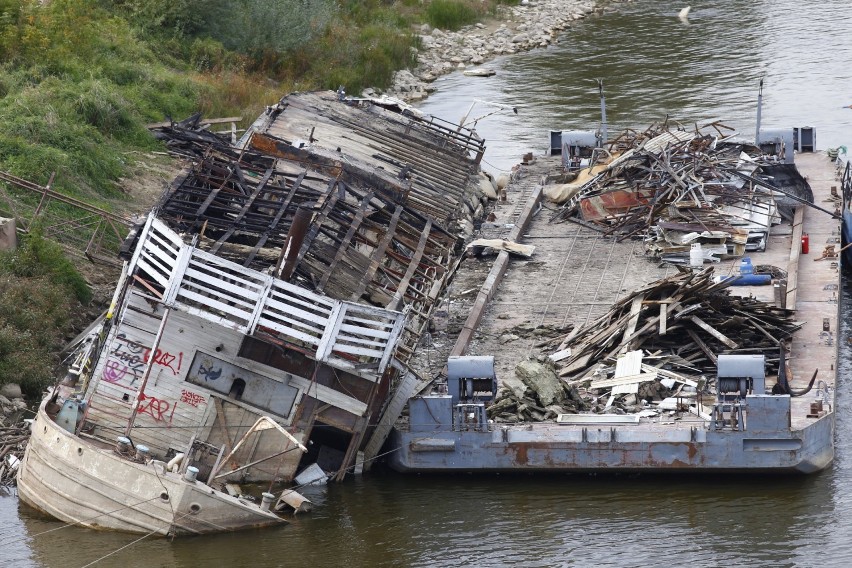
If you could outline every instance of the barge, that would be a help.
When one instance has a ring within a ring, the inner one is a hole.
[[[460,316],[429,344],[421,364],[445,360],[440,379],[409,400],[406,413],[395,425],[388,462],[397,471],[428,473],[469,472],[710,472],[810,474],[831,466],[834,455],[836,373],[841,227],[834,163],[823,153],[807,148],[793,155],[793,132],[755,144],[734,143],[716,124],[709,134],[662,128],[654,137],[597,153],[593,134],[584,149],[576,133],[556,133],[555,155],[527,159],[518,167],[493,224],[483,226],[484,237],[535,246],[532,257],[512,259],[507,251],[499,252],[484,283],[475,270],[458,272],[456,289],[466,292],[449,296],[445,305]],[[723,174],[724,155],[697,176],[701,161],[725,144],[731,145],[733,165]],[[561,383],[542,394],[528,376],[535,371]],[[656,167],[681,195],[658,208],[665,198]],[[649,159],[630,171],[618,157],[640,151]],[[687,152],[686,167],[669,161],[678,153]],[[545,195],[562,195],[562,206],[545,203]],[[726,221],[721,204],[739,209]],[[571,169],[580,169],[579,176],[564,177]]]

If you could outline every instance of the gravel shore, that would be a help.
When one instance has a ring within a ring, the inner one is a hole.
[[[432,29],[425,23],[419,30],[421,45],[418,54],[418,64],[413,70],[403,70],[396,73],[393,84],[384,94],[410,102],[422,100],[436,89],[431,83],[439,76],[458,70],[472,70],[496,56],[510,54],[547,46],[558,41],[559,34],[568,29],[577,21],[602,13],[618,2],[604,2],[589,0],[531,0],[527,3],[515,6],[501,6],[496,19],[465,27],[455,32]],[[370,96],[378,93],[372,89],[367,89],[363,95]]]

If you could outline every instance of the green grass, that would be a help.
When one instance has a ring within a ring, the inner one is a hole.
[[[478,10],[469,3],[457,0],[432,0],[429,4],[426,10],[427,21],[431,26],[443,29],[456,30],[464,26],[476,22],[481,15]]]
[[[416,27],[427,21],[434,27],[455,29],[491,13],[502,0],[316,0],[306,4],[301,0],[0,0],[0,169],[42,185],[56,172],[53,189],[108,209],[125,198],[118,181],[132,170],[136,159],[162,147],[150,135],[144,125],[170,117],[178,120],[198,111],[209,117],[241,115],[248,124],[268,105],[292,90],[335,89],[342,85],[349,93],[359,93],[364,87],[389,87],[395,71],[415,65]],[[0,254],[0,384],[14,379],[33,395],[51,381],[57,347],[75,309],[92,297],[87,285],[57,246],[35,233],[16,254]],[[35,199],[33,195],[20,195],[24,201]]]
[[[0,254],[0,384],[14,382],[19,384],[27,395],[36,396],[53,381],[53,369],[58,361],[55,354],[59,347],[74,310],[91,301],[92,293],[86,282],[56,244],[42,237],[37,229],[27,236],[16,251]]]

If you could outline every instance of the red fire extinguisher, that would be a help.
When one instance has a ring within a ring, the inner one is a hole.
[[[804,254],[808,254],[809,250],[809,236],[806,232],[801,239],[801,253]]]

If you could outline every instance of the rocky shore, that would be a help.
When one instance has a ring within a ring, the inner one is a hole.
[[[531,0],[516,6],[500,6],[497,19],[465,27],[455,32],[432,29],[425,23],[419,30],[421,46],[418,52],[418,64],[413,70],[403,70],[396,73],[393,84],[384,94],[410,102],[422,100],[435,90],[433,83],[437,77],[458,70],[473,69],[495,57],[543,47],[558,42],[558,35],[576,22],[607,10],[610,3],[588,0]],[[369,88],[363,95],[370,96],[377,93]]]

